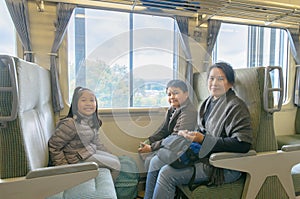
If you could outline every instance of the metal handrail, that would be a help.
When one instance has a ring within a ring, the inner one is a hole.
[[[272,113],[280,111],[282,106],[283,98],[283,90],[284,92],[283,83],[283,77],[282,68],[278,66],[267,66],[265,69],[264,89],[263,98],[264,96],[264,110],[267,112],[272,114]],[[279,78],[279,87],[277,88],[273,88],[271,84],[271,86],[269,86],[270,75],[270,72],[274,70],[278,70]],[[269,104],[269,93],[272,92],[278,92],[279,90],[279,96],[278,103],[272,107],[270,109]]]
[[[18,106],[18,101],[19,97],[17,79],[16,64],[14,58],[14,57],[7,55],[0,55],[0,60],[5,64],[4,67],[8,67],[9,78],[11,82],[10,86],[1,86],[0,88],[0,92],[11,92],[12,94],[12,102],[10,114],[7,116],[2,116],[0,113],[0,127],[4,127],[6,126],[6,122],[15,120],[17,116]]]

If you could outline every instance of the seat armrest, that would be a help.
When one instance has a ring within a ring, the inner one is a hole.
[[[292,145],[283,145],[281,149],[281,150],[285,152],[289,152],[293,151],[300,150],[300,144],[294,144]]]
[[[250,150],[249,152],[245,153],[241,153],[227,152],[223,152],[215,153],[211,154],[210,158],[209,159],[211,164],[214,161],[226,159],[233,158],[238,158],[248,156],[252,156],[257,154],[255,150]]]
[[[26,176],[26,179],[31,179],[41,177],[52,176],[62,174],[67,174],[85,171],[89,171],[96,170],[98,169],[98,165],[96,163],[92,162],[88,162],[84,163],[72,164],[64,165],[49,167],[41,168],[30,171],[29,172]]]
[[[13,178],[2,180],[0,180],[0,192],[1,198],[10,199],[20,199],[18,198],[27,199],[44,199],[48,197],[69,189],[96,177],[99,173],[98,167],[96,163],[91,162],[89,163],[83,163],[58,166],[43,168],[38,169],[30,171],[26,177]]]

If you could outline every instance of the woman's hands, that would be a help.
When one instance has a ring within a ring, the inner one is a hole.
[[[204,136],[201,132],[193,131],[184,130],[180,130],[178,133],[178,135],[184,136],[186,138],[194,142],[198,142],[198,143],[202,144],[203,140],[204,140]],[[148,153],[152,152],[152,149],[150,144],[145,143],[146,141],[145,142],[141,142],[139,147],[138,150],[139,153]]]
[[[204,139],[204,135],[202,133],[194,131],[182,130],[181,129],[178,133],[178,135],[184,136],[186,138],[194,142],[197,142],[201,144],[202,143]]]
[[[138,147],[138,152],[141,153],[147,153],[152,152],[152,150],[151,146],[152,145],[146,144],[143,142],[141,142],[140,145],[139,149]]]

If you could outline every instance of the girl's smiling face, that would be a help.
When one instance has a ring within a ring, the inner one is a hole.
[[[96,112],[96,100],[95,95],[91,92],[87,90],[84,90],[78,100],[78,112],[82,114],[82,115],[89,116]]]
[[[188,97],[188,92],[185,92],[180,89],[181,88],[174,87],[170,87],[167,89],[168,101],[172,107],[173,106],[175,108],[179,108],[181,105],[182,104],[185,102]]]

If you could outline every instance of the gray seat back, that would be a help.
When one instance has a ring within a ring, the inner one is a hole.
[[[273,115],[268,113],[264,110],[263,105],[264,75],[265,71],[263,67],[256,67],[258,68],[235,69],[236,78],[235,79],[235,84],[233,88],[238,96],[245,101],[247,105],[251,115],[251,119],[254,137],[253,150],[254,148],[257,152],[264,151],[273,151],[277,149],[277,145],[274,132],[273,125]],[[201,73],[195,73],[194,76],[194,84],[193,82],[194,92],[199,107],[209,95],[207,87],[207,75],[206,71]],[[270,96],[267,100],[269,100],[269,104],[273,104],[273,100]]]
[[[47,143],[50,136],[54,129],[54,116],[52,108],[51,99],[50,74],[48,70],[41,67],[36,64],[27,62],[18,58],[2,55],[0,58],[2,60],[0,68],[0,76],[5,78],[1,79],[1,83],[0,87],[9,87],[9,85],[16,85],[13,90],[5,91],[5,89],[0,90],[1,100],[0,106],[1,110],[0,122],[4,125],[0,129],[0,177],[4,179],[21,176],[25,176],[29,170],[44,167],[48,165],[48,152]],[[10,121],[2,119],[13,112],[12,108],[16,108],[16,117]],[[17,93],[17,107],[12,106],[13,96],[14,91]],[[8,59],[10,59],[10,65],[7,65]],[[2,113],[6,114],[3,117]],[[3,108],[6,110],[2,112]]]
[[[255,67],[257,68],[235,69],[236,77],[236,82],[233,89],[237,92],[235,93],[244,100],[248,107],[251,115],[251,120],[253,131],[254,139],[252,147],[258,152],[275,151],[277,150],[277,145],[273,123],[273,114],[269,113],[264,110],[264,93],[265,67]],[[192,192],[188,192],[186,186],[180,187],[181,191],[185,193],[188,197],[195,198],[201,197],[208,195],[213,198],[223,197],[234,198],[241,197],[243,189],[244,180],[240,180],[234,183],[227,184],[217,187],[208,188],[207,186],[200,186]],[[257,196],[257,198],[286,198],[287,196],[281,184],[276,176],[269,176],[265,182]],[[199,104],[200,105],[208,95],[207,86],[207,73],[194,73],[194,84],[193,86],[196,98]],[[269,93],[268,102],[271,106],[273,103],[273,99]]]

